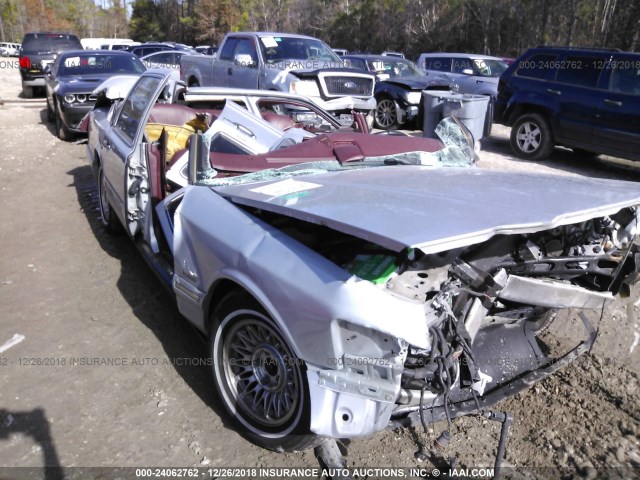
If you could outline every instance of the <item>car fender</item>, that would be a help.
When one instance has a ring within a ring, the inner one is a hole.
[[[275,90],[285,92],[289,92],[291,82],[299,78],[292,74],[290,69],[286,69],[268,68],[260,67],[259,84],[259,89],[270,90]]]
[[[536,112],[545,114],[549,120],[555,125],[555,119],[560,109],[557,100],[553,99],[548,96],[533,92],[516,92],[509,99],[506,106],[504,118],[508,119],[507,125],[511,125],[523,114]]]
[[[331,367],[331,358],[340,358],[345,352],[345,345],[336,326],[341,321],[387,334],[395,339],[399,338],[426,349],[431,344],[422,303],[391,295],[370,282],[359,279],[316,252],[225,199],[207,187],[186,187],[184,199],[175,214],[174,248],[175,268],[174,290],[180,312],[198,328],[206,333],[209,309],[206,303],[207,293],[221,280],[230,280],[242,287],[263,306],[280,328],[297,355],[310,364]]]

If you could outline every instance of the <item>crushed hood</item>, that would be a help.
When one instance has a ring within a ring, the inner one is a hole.
[[[417,76],[413,77],[409,77],[403,78],[397,77],[379,81],[376,83],[382,85],[387,84],[397,85],[412,90],[422,90],[426,88],[432,84],[432,83],[427,76]]]
[[[640,187],[638,183],[578,177],[539,175],[483,170],[476,168],[432,168],[417,166],[390,166],[302,176],[265,182],[213,187],[215,191],[231,201],[326,226],[367,240],[395,251],[408,247],[418,248],[428,254],[482,242],[497,234],[529,233],[612,214],[625,207],[640,204]]]

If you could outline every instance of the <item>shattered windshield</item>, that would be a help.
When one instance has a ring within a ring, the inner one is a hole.
[[[267,169],[233,177],[223,177],[217,178],[218,172],[210,166],[204,171],[198,171],[197,178],[197,183],[201,185],[214,186],[224,186],[258,182],[292,177],[301,175],[318,174],[348,170],[394,165],[419,165],[437,168],[448,167],[469,167],[474,165],[477,159],[473,146],[473,139],[469,132],[455,118],[447,117],[440,122],[435,131],[445,145],[443,149],[433,152],[418,151],[371,157],[366,157],[362,162],[343,164],[336,160],[310,162],[293,165],[275,169]]]

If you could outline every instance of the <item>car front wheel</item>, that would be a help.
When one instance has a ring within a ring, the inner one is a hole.
[[[375,126],[384,130],[388,130],[397,128],[397,115],[395,103],[390,97],[382,97],[377,103],[375,113]]]
[[[540,160],[549,156],[554,148],[554,141],[548,121],[540,114],[525,114],[518,118],[512,127],[510,138],[511,147],[515,154],[522,158],[533,160]]]
[[[214,311],[210,339],[210,350],[213,363],[214,382],[226,409],[242,427],[241,434],[254,443],[264,448],[277,451],[299,451],[316,446],[323,439],[309,432],[309,397],[304,365],[293,353],[286,340],[273,321],[251,297],[241,292],[233,292],[225,297]]]
[[[49,103],[48,99],[45,99],[46,103],[47,116],[47,120],[52,123],[55,119],[54,112],[51,107]]]
[[[55,119],[55,127],[57,136],[60,140],[65,141],[69,141],[71,138],[71,134],[66,128],[61,118],[59,110],[56,103],[54,115]]]

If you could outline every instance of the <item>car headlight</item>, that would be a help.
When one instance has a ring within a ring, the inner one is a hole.
[[[307,96],[321,96],[317,85],[315,81],[301,80],[291,81],[289,90],[291,94],[292,93]]]
[[[73,104],[76,99],[76,96],[72,94],[66,94],[64,97],[64,101],[69,104]]]
[[[85,102],[87,98],[86,94],[78,94],[77,93],[76,98],[79,103],[83,103]]]
[[[422,92],[411,92],[407,93],[407,99],[408,103],[413,104],[420,104],[422,97]]]

